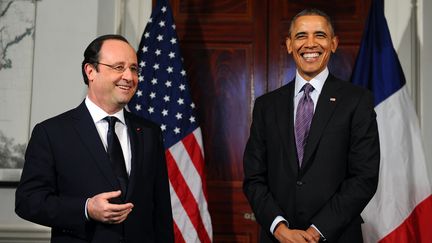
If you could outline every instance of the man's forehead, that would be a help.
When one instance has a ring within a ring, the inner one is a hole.
[[[136,54],[134,49],[129,44],[129,43],[119,40],[114,39],[110,39],[103,42],[101,49],[99,53],[101,57],[106,56],[106,57],[110,56],[114,57],[118,57],[118,58],[126,56],[129,57],[136,58]]]
[[[325,32],[331,32],[330,24],[328,22],[324,17],[317,15],[307,15],[305,16],[301,16],[296,19],[293,26],[293,32],[294,34],[300,32],[318,32],[316,31]]]
[[[101,50],[104,49],[111,49],[111,48],[115,50],[118,49],[130,49],[133,51],[134,51],[130,44],[121,40],[113,39],[107,39],[109,40],[105,40],[102,44]]]
[[[316,15],[304,15],[306,16],[301,16],[296,19],[294,23],[294,27],[295,26],[301,25],[308,24],[325,25],[326,26],[329,24],[327,20],[322,16]]]

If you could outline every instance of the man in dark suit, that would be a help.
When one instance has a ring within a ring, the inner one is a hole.
[[[338,40],[334,33],[330,18],[320,10],[303,10],[293,18],[286,44],[288,53],[292,55],[297,67],[296,77],[292,82],[257,99],[254,106],[253,119],[244,155],[244,191],[254,212],[256,218],[261,227],[260,242],[316,242],[320,241],[335,242],[362,242],[361,223],[361,212],[375,193],[378,181],[379,161],[379,141],[372,95],[366,90],[338,79],[328,72],[327,66],[331,53],[336,51]]]
[[[82,70],[85,82],[88,86],[87,97],[78,107],[36,125],[27,148],[22,176],[16,192],[16,212],[20,217],[39,224],[52,227],[51,242],[98,242],[102,243],[119,242],[173,242],[173,225],[166,165],[160,129],[156,124],[127,112],[124,108],[136,91],[138,79],[137,57],[134,50],[124,37],[117,35],[105,35],[95,39],[85,50]],[[108,120],[114,121],[110,127]]]

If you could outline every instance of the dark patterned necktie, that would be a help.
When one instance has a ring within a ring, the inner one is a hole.
[[[310,96],[310,92],[314,90],[314,88],[311,84],[307,83],[301,89],[304,93],[299,102],[297,108],[295,123],[295,136],[297,152],[299,165],[301,168],[303,161],[304,150],[306,143],[314,111],[314,105],[313,101]]]
[[[115,132],[115,123],[119,120],[113,116],[108,116],[104,118],[108,123],[107,142],[108,146],[107,150],[111,163],[120,185],[123,199],[126,194],[128,182],[128,177],[125,164],[125,161],[120,143],[118,138]]]

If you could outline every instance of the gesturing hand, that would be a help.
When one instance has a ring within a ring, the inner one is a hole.
[[[87,205],[87,211],[90,218],[97,221],[110,224],[118,224],[124,221],[127,217],[130,212],[131,212],[134,205],[132,203],[118,204],[111,204],[108,200],[119,197],[121,194],[121,190],[117,191],[114,191],[102,193],[96,195],[89,199]]]

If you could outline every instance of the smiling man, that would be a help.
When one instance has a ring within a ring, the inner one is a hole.
[[[255,102],[249,140],[244,151],[244,181],[243,188],[261,228],[260,242],[317,242],[326,240],[328,242],[362,242],[361,224],[363,221],[360,214],[374,194],[377,187],[380,155],[376,116],[373,105],[373,97],[369,91],[341,80],[330,74],[327,67],[331,54],[336,51],[338,43],[330,18],[319,9],[303,10],[292,19],[289,34],[286,41],[287,51],[292,55],[297,67],[295,79],[287,85],[260,97]]]
[[[16,192],[16,213],[22,218],[51,228],[51,242],[68,243],[92,242],[97,243],[173,242],[173,226],[166,164],[161,133],[158,125],[127,112],[124,108],[136,91],[138,80],[137,57],[134,50],[123,36],[116,35],[104,35],[91,42],[85,51],[82,66],[82,72],[85,83],[88,87],[87,97],[78,107],[40,123],[35,126],[26,151],[25,162],[20,182]]]

